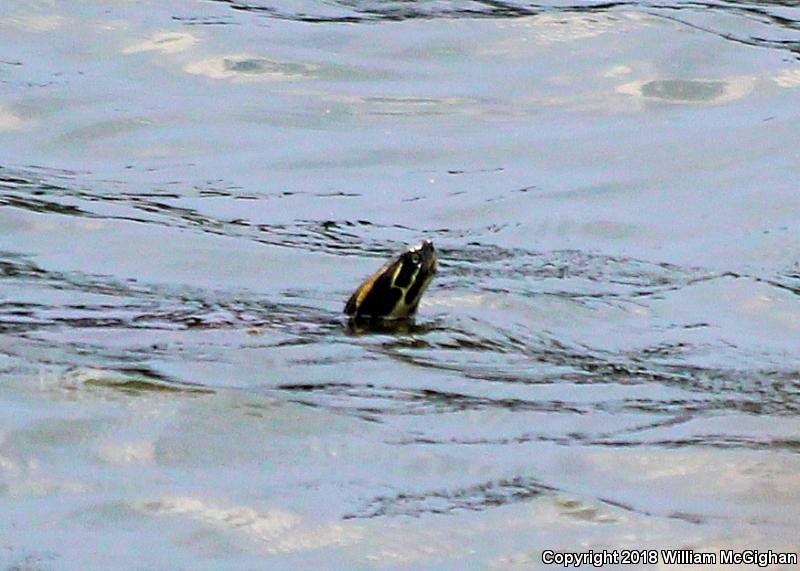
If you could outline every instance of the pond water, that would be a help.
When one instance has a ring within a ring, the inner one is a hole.
[[[751,549],[797,552],[800,513],[800,6],[789,0],[640,3],[408,0],[36,1],[0,6],[0,570],[542,569],[542,551],[685,548],[704,552]],[[390,255],[425,238],[435,241],[441,265],[414,322],[386,330],[349,329],[340,311],[352,290]]]

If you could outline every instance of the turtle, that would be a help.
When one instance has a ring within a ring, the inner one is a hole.
[[[397,320],[412,317],[415,313],[422,295],[437,271],[437,257],[432,240],[424,240],[417,245],[407,249],[389,260],[375,273],[363,282],[350,297],[344,308],[344,313],[357,320]]]

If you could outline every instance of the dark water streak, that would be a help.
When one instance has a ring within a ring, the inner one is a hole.
[[[387,340],[359,335],[348,338],[341,317],[302,303],[294,304],[287,299],[271,302],[247,291],[214,292],[151,285],[104,276],[46,270],[18,252],[0,253],[0,285],[43,287],[108,297],[109,302],[54,305],[7,300],[0,304],[0,333],[31,335],[49,329],[103,329],[168,331],[261,329],[286,332],[297,338],[290,343],[314,344],[333,339],[362,346],[365,350],[411,366],[456,374],[474,381],[532,386],[554,383],[658,384],[677,387],[704,396],[696,402],[606,400],[579,405],[564,402],[479,397],[431,390],[355,384],[283,385],[280,390],[326,397],[315,404],[356,398],[354,407],[335,405],[335,409],[363,413],[420,414],[490,408],[547,412],[633,411],[672,415],[675,409],[696,414],[733,410],[757,414],[791,415],[800,412],[798,370],[748,370],[743,372],[688,365],[682,358],[696,349],[684,344],[661,344],[621,355],[563,341],[545,332],[538,334],[491,324],[492,337],[477,335],[474,326],[459,319],[457,310],[411,329],[386,331]],[[581,251],[537,252],[488,246],[475,242],[460,248],[440,247],[441,275],[437,282],[442,293],[472,290],[474,294],[549,296],[583,305],[642,303],[708,280],[734,279],[760,281],[797,293],[797,272],[763,278],[590,254]],[[4,169],[0,202],[9,207],[53,215],[132,221],[194,231],[335,254],[384,256],[392,252],[391,246],[371,244],[368,236],[381,233],[381,228],[366,220],[339,223],[328,220],[299,221],[289,225],[254,225],[245,220],[225,220],[163,201],[180,194],[156,192],[137,193],[88,190],[66,180],[51,181],[24,171]],[[130,215],[111,215],[92,211],[94,204],[106,202],[124,207]],[[239,199],[238,191],[215,189],[209,196]],[[463,359],[463,351],[486,354],[485,364]],[[146,362],[150,355],[126,356],[127,360]],[[429,233],[446,241],[447,229]],[[385,404],[377,409],[368,403],[376,399]],[[135,212],[150,212],[154,217],[137,216]],[[697,323],[684,327],[703,328],[708,324]],[[520,364],[506,365],[509,358]]]
[[[233,0],[208,0],[228,5],[233,9],[266,17],[315,24],[357,24],[387,22],[398,22],[421,19],[449,19],[472,18],[511,19],[548,14],[571,14],[613,13],[617,9],[636,10],[672,21],[740,44],[787,51],[800,58],[800,7],[795,0],[738,2],[734,1],[708,2],[689,1],[661,2],[640,2],[636,1],[567,3],[563,2],[509,2],[493,0],[447,1],[426,0],[394,2],[376,2],[372,0],[358,0],[324,3],[326,12],[320,11],[321,2],[303,2],[307,9],[283,10],[280,4],[268,0],[244,2]],[[770,33],[771,37],[734,33],[696,22],[696,16],[705,16],[708,12],[738,16],[764,26],[765,33]]]

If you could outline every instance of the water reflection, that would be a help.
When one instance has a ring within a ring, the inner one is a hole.
[[[524,2],[505,2],[474,0],[464,2],[431,0],[376,2],[372,0],[344,0],[323,4],[314,1],[297,0],[288,5],[284,3],[277,4],[268,0],[243,2],[234,0],[214,0],[228,5],[234,9],[270,17],[317,23],[353,23],[373,21],[401,21],[420,18],[491,17],[517,17],[537,13],[538,7],[526,7]]]
[[[274,81],[293,80],[313,77],[318,74],[319,67],[311,64],[272,61],[266,58],[243,54],[212,58],[192,63],[184,67],[187,73],[206,76],[215,79],[262,80],[270,80]]]
[[[668,79],[632,82],[618,87],[617,92],[624,94],[637,95],[646,99],[657,100],[669,103],[723,103],[747,96],[753,89],[755,83],[752,78],[729,78],[725,81],[688,79]]]
[[[122,50],[123,53],[128,54],[151,51],[157,51],[166,54],[174,54],[182,52],[191,48],[198,43],[198,38],[189,33],[183,32],[160,32],[153,35],[147,39],[131,45]]]

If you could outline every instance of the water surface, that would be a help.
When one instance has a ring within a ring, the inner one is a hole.
[[[0,569],[539,569],[541,550],[673,548],[797,551],[800,383],[800,274],[799,249],[800,12],[792,2],[567,3],[410,1],[199,1],[123,3],[94,0],[78,3],[33,2],[0,8],[0,406]],[[425,237],[435,241],[441,266],[414,322],[392,330],[352,330],[340,314],[346,298],[387,256]]]

